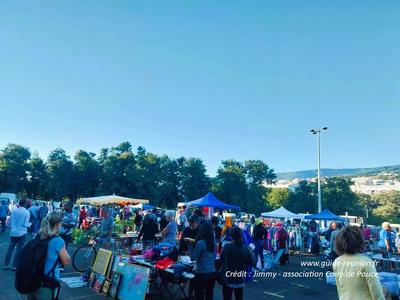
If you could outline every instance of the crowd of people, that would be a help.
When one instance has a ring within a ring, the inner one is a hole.
[[[316,243],[321,246],[320,236],[324,236],[330,250],[330,259],[337,264],[332,267],[335,272],[348,272],[343,266],[348,261],[369,261],[362,253],[371,246],[373,233],[368,226],[354,227],[331,221],[329,228],[322,232],[315,221],[308,222],[305,228],[298,223],[284,222],[252,217],[246,221],[219,213],[209,216],[200,208],[189,211],[186,207],[179,207],[177,211],[170,210],[162,211],[156,209],[147,211],[128,208],[76,206],[69,203],[64,204],[61,211],[56,211],[50,203],[30,203],[25,200],[20,200],[18,205],[11,207],[7,202],[1,201],[0,211],[1,229],[5,233],[7,217],[10,225],[10,242],[5,258],[3,270],[15,270],[18,264],[19,253],[26,242],[28,233],[32,233],[34,239],[49,241],[44,270],[46,277],[51,271],[57,281],[60,276],[60,269],[69,263],[68,245],[72,240],[71,236],[73,229],[78,227],[85,228],[89,218],[101,218],[99,236],[103,248],[108,248],[112,239],[115,219],[131,220],[137,235],[136,242],[143,242],[143,248],[151,247],[160,241],[176,247],[179,255],[189,255],[194,262],[194,278],[189,285],[189,295],[194,294],[196,299],[213,299],[215,283],[222,284],[223,300],[231,300],[234,294],[236,300],[243,299],[243,290],[246,282],[250,281],[253,269],[266,270],[265,252],[273,254],[283,250],[279,260],[280,264],[287,264],[289,257],[289,250],[314,252]],[[344,297],[351,297],[353,291],[364,287],[365,299],[380,299],[382,290],[377,280],[348,279],[337,278],[338,293]],[[400,250],[400,234],[393,231],[389,223],[384,222],[376,240],[376,246],[384,257],[389,257]],[[51,299],[53,289],[43,285],[40,289],[29,295],[29,299]],[[361,271],[376,272],[374,265]],[[226,276],[233,273],[247,275],[243,276]],[[215,264],[218,256],[219,263]],[[316,254],[321,253],[319,248]],[[16,252],[12,261],[13,252]]]

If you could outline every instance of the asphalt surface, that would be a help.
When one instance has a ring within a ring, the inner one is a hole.
[[[320,299],[329,300],[338,299],[335,286],[326,285],[325,277],[319,277],[320,273],[316,273],[326,271],[316,267],[304,267],[300,266],[300,261],[318,261],[316,257],[304,255],[305,256],[291,256],[288,264],[284,266],[276,266],[270,271],[275,273],[268,273],[268,277],[276,274],[276,278],[256,278],[250,283],[246,284],[244,295],[244,299],[258,299],[256,300],[267,299],[309,300]],[[18,294],[14,287],[14,279],[15,273],[9,270],[0,270],[0,300],[13,300],[26,299]],[[104,296],[97,294],[88,287],[76,288],[72,289],[62,283],[60,299],[76,300],[95,299],[107,299]],[[8,233],[0,233],[0,267],[4,262],[4,257],[8,247],[9,239]],[[73,271],[74,270],[68,265],[60,277],[68,277],[79,276],[80,274]],[[218,300],[222,299],[222,291],[220,285],[216,284],[214,295],[214,299]],[[150,297],[150,300],[167,299],[165,293]],[[311,275],[315,277],[306,277]]]

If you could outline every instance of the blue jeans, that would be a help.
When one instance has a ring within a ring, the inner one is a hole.
[[[262,240],[258,240],[254,241],[255,246],[254,253],[256,264],[257,266],[258,261],[258,257],[260,256],[262,267],[263,269],[264,265],[264,258],[263,253],[264,241]]]
[[[14,251],[14,248],[16,248],[16,252],[14,256],[13,263],[13,267],[16,267],[19,253],[21,249],[24,245],[25,244],[26,234],[20,237],[10,237],[10,244],[7,251],[5,259],[5,266],[9,266],[12,255]]]

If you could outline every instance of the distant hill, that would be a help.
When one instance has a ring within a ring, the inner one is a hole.
[[[321,169],[321,176],[327,177],[342,176],[356,176],[371,175],[375,175],[384,172],[393,172],[400,173],[400,165],[395,165],[391,166],[386,166],[370,168],[361,168],[339,169],[335,169],[325,168]],[[315,178],[317,175],[317,170],[315,169],[313,170],[305,170],[301,171],[287,172],[277,173],[277,180],[290,180],[298,178],[300,179]]]

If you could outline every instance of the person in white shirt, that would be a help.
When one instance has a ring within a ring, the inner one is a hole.
[[[52,213],[54,210],[53,206],[51,202],[48,202],[47,204],[48,214]]]
[[[12,270],[15,270],[17,262],[20,249],[24,246],[27,232],[27,230],[31,225],[29,221],[30,217],[29,211],[25,208],[27,204],[26,200],[22,199],[19,203],[19,207],[12,212],[11,217],[10,245],[9,246],[5,257],[5,261],[4,265],[3,270],[10,269],[10,261],[15,248],[16,248],[16,252],[14,256]]]

